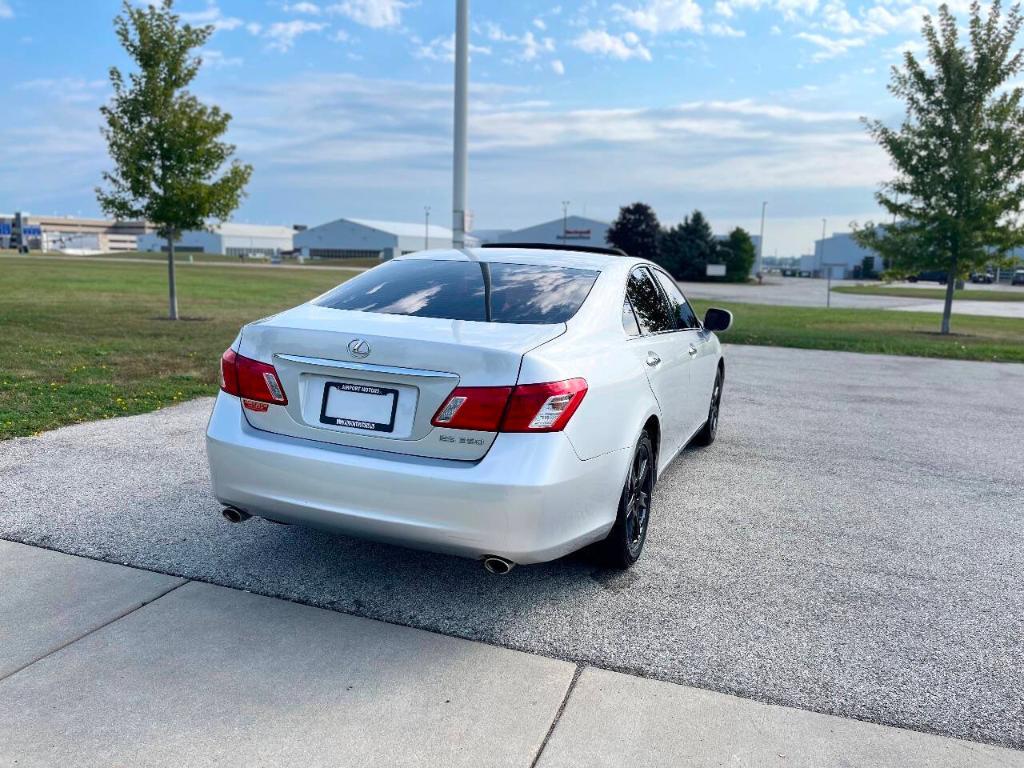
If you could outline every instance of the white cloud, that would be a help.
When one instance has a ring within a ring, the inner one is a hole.
[[[628,8],[621,5],[613,6],[622,19],[636,28],[655,34],[687,30],[699,32],[702,28],[701,7],[693,0],[648,0],[642,5],[635,8]]]
[[[329,12],[343,15],[359,24],[373,28],[384,28],[395,27],[401,24],[402,10],[409,8],[412,4],[403,0],[344,0],[346,1],[332,5],[327,8]]]
[[[542,53],[551,52],[555,50],[554,40],[548,37],[537,40],[532,31],[527,31],[518,41],[522,47],[518,57],[524,61],[532,61],[538,58]]]
[[[538,29],[542,31],[546,31],[547,26],[543,19],[539,18],[533,18],[533,25]]]
[[[205,66],[211,69],[219,69],[240,66],[244,63],[243,59],[239,57],[230,57],[225,55],[222,51],[215,49],[204,49],[199,52],[200,58]]]
[[[735,16],[735,12],[730,4],[722,0],[718,0],[714,5],[714,9],[715,13],[726,18],[732,18]]]
[[[225,16],[215,1],[211,0],[205,10],[193,12],[184,12],[179,14],[182,20],[190,25],[201,26],[212,25],[216,31],[230,31],[243,26],[245,23],[241,18]]]
[[[557,75],[561,76],[565,74],[565,68],[563,63],[560,59],[556,59],[551,61],[551,68],[553,72]]]
[[[532,62],[536,60],[546,53],[553,53],[556,47],[554,39],[550,37],[537,38],[532,30],[527,30],[521,35],[517,35],[506,32],[500,25],[492,22],[485,22],[479,31],[490,41],[496,43],[504,43],[517,46],[519,50],[513,55],[512,60]]]
[[[624,61],[635,58],[651,61],[652,57],[650,52],[633,33],[627,33],[621,36],[612,35],[603,29],[593,29],[586,31],[572,41],[573,46],[587,53],[608,57]]]
[[[4,0],[0,0],[0,19],[10,19],[14,18],[14,13],[12,9],[8,3]]]
[[[305,34],[323,30],[327,25],[322,23],[299,20],[293,20],[286,22],[276,22],[267,27],[261,35],[268,40],[268,47],[273,50],[287,52],[293,47],[297,39]]]
[[[800,32],[796,37],[816,45],[821,49],[812,56],[813,61],[822,61],[844,55],[853,48],[864,46],[867,41],[863,38],[831,38],[813,33]]]
[[[246,24],[246,28],[249,33],[257,37],[261,32],[263,27],[260,23],[256,22],[250,22]]]
[[[417,58],[437,61],[454,62],[455,38],[454,34],[437,37],[425,44],[421,44],[413,51],[413,55]],[[474,45],[470,42],[469,49],[471,54],[489,55],[492,51],[490,47]]]
[[[716,22],[709,25],[708,30],[712,35],[720,37],[742,38],[746,35],[745,31],[736,29],[727,24],[719,23]]]
[[[801,16],[809,16],[815,12],[818,6],[818,0],[776,0],[775,8],[788,20],[799,20]]]
[[[645,109],[603,108],[580,110],[540,101],[532,90],[477,82],[471,83],[475,179],[473,205],[483,226],[516,226],[543,219],[546,200],[586,199],[591,216],[612,218],[623,201],[644,198],[668,218],[681,212],[680,189],[699,190],[698,201],[717,228],[746,215],[751,200],[791,198],[810,201],[789,206],[794,216],[825,215],[846,221],[870,212],[872,190],[890,173],[884,153],[864,134],[853,112],[817,112],[798,101],[723,101]],[[292,220],[313,224],[347,214],[393,218],[414,217],[425,202],[443,201],[449,185],[451,83],[366,79],[334,71],[303,71],[290,76],[208,82],[203,91],[235,116],[230,134],[241,158],[258,166],[242,216],[264,221]],[[13,190],[30,210],[72,210],[94,204],[93,186],[108,161],[98,130],[96,106],[106,93],[96,80],[92,104],[15,97],[8,120],[0,122],[0,144],[8,149],[0,169],[0,189]],[[838,208],[836,187],[862,191],[863,207]],[[805,246],[796,238],[772,240],[783,254]],[[77,98],[81,84],[71,82],[66,90]]]
[[[287,12],[311,15],[319,15],[321,12],[321,8],[315,3],[303,1],[285,5],[283,9]]]

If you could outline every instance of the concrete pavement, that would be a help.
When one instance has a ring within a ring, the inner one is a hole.
[[[784,766],[881,768],[895,765],[976,768],[1024,765],[1024,753],[784,708],[606,671],[269,598],[0,541],[3,591],[0,595],[0,639],[20,638],[19,648],[33,660],[16,671],[0,673],[0,766],[370,766],[687,766]],[[22,637],[24,627],[37,627],[45,615],[49,629]],[[94,607],[93,621],[82,622],[85,605]]]

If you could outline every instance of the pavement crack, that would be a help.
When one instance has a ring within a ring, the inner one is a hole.
[[[127,610],[78,636],[63,643],[40,656],[15,669],[7,674],[0,677],[0,684],[41,661],[88,637],[94,633],[122,619],[148,605],[159,600],[188,583],[188,579],[182,579],[180,583],[173,585],[151,598]]]
[[[577,664],[574,674],[550,726],[534,758],[530,764],[530,768],[536,768],[549,741],[562,716],[564,711],[582,673],[586,667],[581,664]]]

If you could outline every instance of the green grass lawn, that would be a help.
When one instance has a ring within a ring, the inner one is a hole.
[[[268,259],[242,259],[238,257],[219,254],[176,252],[175,263],[219,263],[264,265],[270,263]],[[360,258],[325,260],[309,260],[299,263],[294,257],[282,261],[285,266],[305,266],[370,268],[381,263],[379,259]],[[166,254],[155,252],[139,252],[119,252],[98,254],[76,258],[120,260],[128,259],[152,261],[166,264]],[[32,252],[29,257],[69,259],[76,257],[57,252]],[[12,251],[0,250],[1,255],[17,255]]]
[[[350,277],[352,273],[314,270],[247,270],[183,265],[178,271],[179,305],[182,316],[203,319],[167,322],[166,271],[144,264],[58,261],[10,257],[0,261],[0,439],[29,434],[67,424],[125,414],[140,413],[216,391],[219,358],[244,323],[305,301]]]
[[[180,311],[188,320],[173,323],[166,320],[166,271],[145,264],[4,257],[0,266],[0,439],[26,435],[72,423],[143,412],[217,391],[218,359],[244,323],[305,301],[348,278],[353,273],[311,270],[245,270],[228,267],[182,265],[178,271]],[[725,342],[965,359],[1024,362],[1024,320],[953,316],[954,337],[938,336],[938,315],[884,311],[785,307],[724,303],[736,316],[735,328],[723,337]],[[701,313],[711,302],[694,302]]]
[[[789,307],[694,300],[694,305],[701,316],[708,306],[717,306],[734,311],[734,327],[721,338],[728,343],[849,351],[855,352],[987,361],[1024,363],[1024,319],[953,315],[952,335],[942,337],[938,332],[941,317],[937,314],[879,310]]]
[[[832,287],[832,291],[839,293],[901,297],[927,299],[945,299],[945,288],[915,288],[903,286],[868,285]],[[953,300],[992,301],[1024,301],[1024,288],[1001,290],[967,289],[955,291]]]

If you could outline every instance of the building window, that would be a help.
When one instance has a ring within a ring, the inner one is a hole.
[[[326,249],[310,248],[310,258],[315,259],[353,259],[357,258],[366,259],[379,259],[381,251],[359,250],[333,249]]]
[[[265,248],[251,247],[247,248],[233,247],[227,247],[225,250],[226,255],[238,257],[252,256],[273,257],[278,253],[277,249],[271,248]]]

